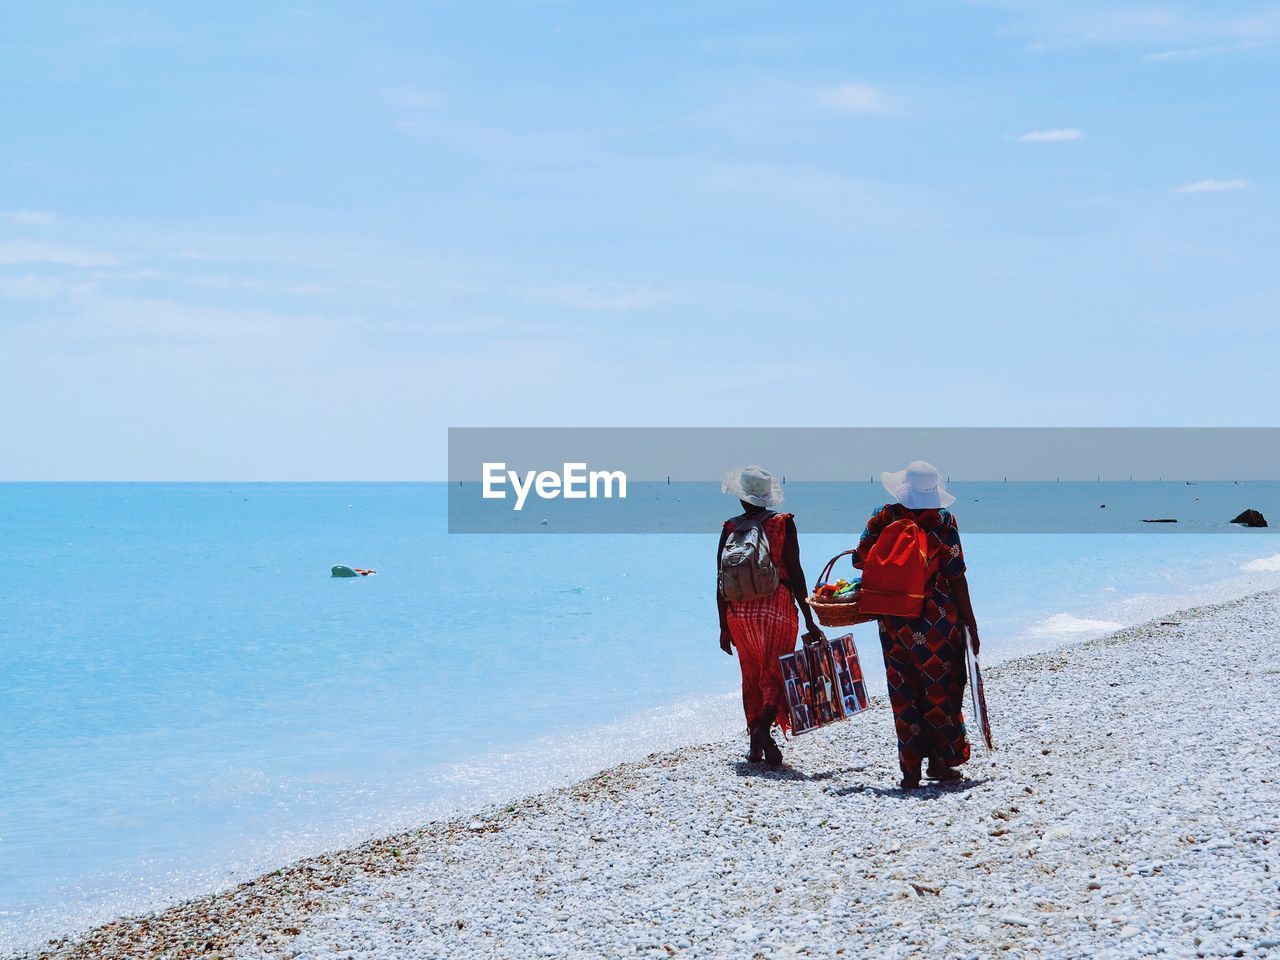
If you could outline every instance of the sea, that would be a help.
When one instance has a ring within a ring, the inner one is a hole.
[[[742,730],[736,661],[719,650],[714,598],[714,553],[720,521],[737,510],[714,486],[653,496],[654,531],[675,511],[684,529],[705,512],[705,533],[564,533],[552,523],[517,534],[449,534],[445,483],[0,483],[0,924],[0,957],[120,915],[211,892],[306,855],[560,785],[632,758]],[[1280,586],[1280,542],[1271,531],[1232,527],[1228,520],[1248,506],[1280,521],[1280,483],[953,485],[958,523],[977,510],[1056,518],[1072,533],[974,532],[963,540],[987,664],[1091,637],[1187,607]],[[801,533],[802,561],[811,580],[830,557],[851,546],[878,491],[787,487]],[[1188,518],[1178,535],[1135,526],[1132,513],[1098,511],[1098,502],[1149,502],[1155,514]],[[873,694],[885,686],[874,625],[853,628]],[[847,532],[805,534],[805,509],[848,512]],[[369,577],[332,578],[333,564],[375,569]],[[1089,509],[1076,525],[1060,514]]]

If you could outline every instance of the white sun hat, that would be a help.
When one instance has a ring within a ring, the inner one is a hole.
[[[947,491],[937,468],[927,461],[919,460],[910,463],[903,471],[881,473],[882,483],[887,492],[902,505],[912,509],[942,508],[953,504],[956,498]]]
[[[779,482],[765,469],[757,465],[732,468],[724,476],[722,484],[722,492],[731,494],[740,500],[761,507],[772,507],[780,505],[783,501],[783,491]]]

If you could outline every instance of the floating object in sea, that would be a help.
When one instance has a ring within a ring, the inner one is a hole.
[[[547,518],[542,518],[540,521],[540,525],[549,525],[549,519]]]
[[[1266,528],[1268,524],[1263,514],[1251,508],[1244,511],[1231,521],[1230,523],[1253,528]]]
[[[1104,509],[1108,506],[1104,503],[1102,504],[1100,504],[1100,509]]]
[[[1145,519],[1141,522],[1148,523],[1176,523],[1179,521],[1174,518],[1157,518],[1155,519]]]
[[[338,564],[331,567],[331,576],[335,578],[348,578],[360,576],[368,576],[376,573],[375,569],[355,568],[346,565]]]

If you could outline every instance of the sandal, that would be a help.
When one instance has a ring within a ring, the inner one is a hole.
[[[751,729],[752,747],[750,757],[758,757],[752,762],[759,762],[758,756],[762,755],[764,763],[772,767],[779,767],[782,763],[782,752],[772,737],[770,731],[771,724],[767,725],[763,723]]]

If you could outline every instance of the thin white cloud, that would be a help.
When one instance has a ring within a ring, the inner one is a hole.
[[[41,242],[12,241],[0,244],[0,265],[31,264],[48,264],[79,267],[93,267],[110,266],[119,262],[118,258],[101,252]]]
[[[1192,49],[1266,42],[1280,37],[1280,5],[1269,2],[1253,13],[1239,16],[1217,16],[1192,12],[1181,5],[1148,2],[1046,3],[1023,0],[971,0],[981,5],[1005,10],[1017,19],[1002,33],[1032,37],[1027,49],[1039,51],[1095,46],[1184,49]]]
[[[479,335],[543,333],[558,330],[555,325],[547,323],[523,322],[513,322],[505,318],[496,316],[472,316],[427,320],[393,319],[376,322],[377,329],[384,332],[418,335],[443,336],[470,336]]]
[[[79,293],[90,291],[95,286],[91,283],[73,282],[59,276],[54,276],[47,274],[28,274],[20,276],[0,276],[0,299],[40,301],[64,299]]]
[[[222,275],[202,275],[189,278],[188,281],[192,286],[210,289],[223,290],[247,290],[262,289],[263,284],[257,279],[233,277]]]
[[[224,275],[197,275],[186,278],[187,284],[199,288],[226,291],[262,291],[270,293],[283,292],[301,296],[330,296],[336,294],[338,289],[331,285],[311,283],[286,284],[249,277],[240,277]]]
[[[1187,194],[1226,191],[1243,189],[1250,186],[1249,181],[1242,179],[1219,180],[1215,179],[1206,179],[1186,184],[1175,188],[1173,192]]]
[[[1150,53],[1143,56],[1143,61],[1151,63],[1166,62],[1184,62],[1256,48],[1265,45],[1259,42],[1246,42],[1244,43],[1175,49]]]
[[[580,309],[608,311],[622,311],[642,309],[672,300],[671,294],[648,286],[630,287],[612,285],[596,287],[577,285],[559,285],[526,288],[520,292],[528,299]]]
[[[812,32],[759,32],[755,33],[712,37],[703,41],[701,45],[706,52],[718,56],[735,56],[757,58],[800,57],[831,48],[835,44],[832,35]]]
[[[1082,139],[1084,135],[1081,130],[1074,128],[1061,128],[1057,129],[1029,131],[1018,136],[1017,140],[1021,142],[1062,142]]]
[[[761,222],[770,222],[776,229],[786,224],[812,230],[819,223],[843,233],[853,231],[909,233],[938,226],[935,218],[917,205],[909,193],[884,182],[854,178],[809,164],[772,164],[700,159],[682,159],[668,171],[668,180],[679,187],[675,196],[750,230],[758,229]]]
[[[838,112],[852,114],[882,114],[890,112],[890,105],[882,93],[874,87],[861,84],[845,84],[817,91],[817,99],[822,105]]]
[[[68,342],[133,340],[144,339],[179,342],[213,342],[240,344],[262,341],[314,342],[320,340],[335,341],[349,337],[351,327],[359,324],[358,318],[347,318],[309,313],[288,313],[256,308],[229,308],[150,297],[112,296],[89,290],[74,294],[68,299],[69,315],[47,322],[46,329],[49,338],[65,338]]]
[[[58,219],[55,214],[45,211],[11,211],[0,214],[0,218],[13,223],[31,226],[47,226],[56,223]]]
[[[1147,54],[1142,57],[1143,62],[1165,62],[1186,61],[1198,59],[1206,54],[1208,48],[1188,48],[1162,51]]]
[[[102,281],[146,281],[162,279],[167,276],[164,272],[153,268],[139,268],[137,269],[100,269],[91,271],[87,274],[90,279]]]

